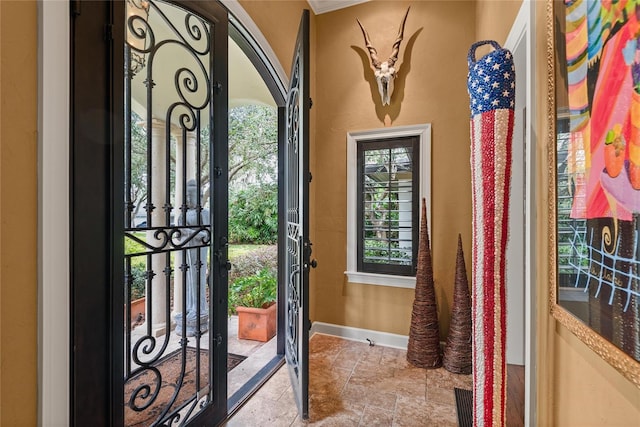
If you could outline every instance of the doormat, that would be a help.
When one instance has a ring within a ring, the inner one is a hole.
[[[152,370],[146,370],[134,376],[125,383],[124,398],[125,426],[140,427],[149,425],[159,418],[179,407],[196,394],[196,367],[197,353],[195,348],[187,347],[185,361],[184,376],[181,375],[182,369],[182,349],[177,350],[160,359],[155,366],[162,380],[159,391],[156,386],[158,374]],[[200,368],[200,381],[199,388],[202,394],[207,392],[209,385],[208,367],[209,363],[209,357],[208,350],[201,349],[199,358]],[[228,353],[227,364],[227,372],[231,371],[247,357]],[[141,411],[137,411],[131,408],[130,401],[138,389],[135,401],[136,407],[144,407],[151,400],[143,398],[147,394],[151,398],[157,393],[155,400],[147,407]],[[177,392],[177,396],[172,406],[167,411],[167,406]],[[149,390],[145,394],[145,386],[150,386]],[[183,377],[180,389],[178,382]]]
[[[456,401],[456,406],[458,418],[458,427],[473,427],[473,392],[469,390],[454,388],[454,392]]]
[[[233,369],[248,357],[240,355],[239,355],[231,353],[228,353],[227,362],[227,372],[231,371]]]

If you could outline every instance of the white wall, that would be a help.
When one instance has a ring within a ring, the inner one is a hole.
[[[525,207],[525,144],[526,70],[526,38],[519,38],[512,42],[515,46],[508,46],[510,40],[504,45],[513,51],[516,70],[516,90],[515,117],[513,135],[512,167],[511,190],[509,212],[509,236],[506,255],[507,329],[506,357],[509,364],[524,365],[525,357],[525,270],[525,226],[526,222]]]

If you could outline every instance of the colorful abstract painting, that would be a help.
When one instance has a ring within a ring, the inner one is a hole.
[[[555,1],[556,91],[557,235],[558,289],[558,303],[634,359],[640,361],[640,250],[639,246],[640,188],[640,1],[584,0]]]

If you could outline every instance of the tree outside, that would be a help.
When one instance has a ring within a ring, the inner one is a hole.
[[[235,280],[243,283],[264,282],[268,284],[267,294],[274,296],[277,273],[277,237],[278,215],[277,207],[278,145],[277,112],[275,108],[261,105],[246,105],[229,109],[228,137],[229,151],[229,233],[231,261],[235,270],[230,281],[230,300],[238,300],[238,296],[231,294],[233,289],[240,289],[239,285],[234,286]],[[146,215],[144,207],[147,201],[147,149],[148,129],[137,124],[145,121],[132,111],[131,124],[131,198],[134,206],[132,218],[138,217],[137,226]],[[208,207],[210,200],[210,178],[208,174],[209,148],[210,128],[204,128],[201,132],[200,157],[203,174],[200,178],[203,191],[203,206]],[[170,200],[174,200],[176,140],[172,137],[170,151],[171,188]],[[144,257],[135,257],[132,261],[132,269],[144,271]],[[233,245],[243,247],[240,254],[234,257]],[[144,283],[144,274],[136,274],[134,279]]]
[[[229,110],[229,130],[228,134],[229,150],[229,191],[231,196],[238,191],[250,189],[260,192],[263,185],[269,186],[277,183],[277,111],[272,107],[253,105],[234,107]],[[131,199],[134,205],[133,216],[144,214],[144,208],[147,198],[147,129],[139,124],[144,120],[132,111],[131,124],[131,143],[132,147],[131,162]],[[204,194],[202,204],[206,207],[209,203],[209,188],[210,178],[208,174],[209,148],[210,128],[203,128],[200,135],[201,167],[203,174],[200,178]],[[175,166],[175,153],[176,141],[172,136],[170,142],[171,195],[170,200],[174,198]]]

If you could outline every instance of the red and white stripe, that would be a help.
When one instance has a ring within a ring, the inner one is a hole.
[[[475,115],[471,119],[471,150],[473,213],[473,263],[472,267],[473,285],[473,325],[474,427],[503,426],[505,422],[506,374],[505,346],[506,342],[505,254],[508,235],[508,219],[512,150],[512,136],[514,113],[512,109],[498,109]]]

